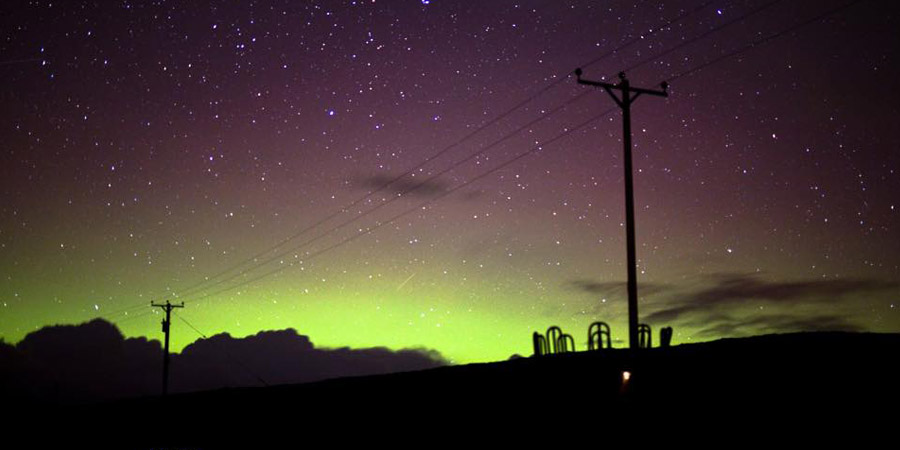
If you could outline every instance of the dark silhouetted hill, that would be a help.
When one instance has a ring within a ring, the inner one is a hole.
[[[0,379],[6,405],[58,405],[91,403],[125,398],[156,395],[161,391],[162,349],[159,341],[142,338],[125,338],[113,324],[97,319],[83,324],[48,326],[29,334],[15,346],[0,343]],[[309,338],[291,329],[276,331],[265,331],[243,338],[233,338],[225,333],[198,340],[184,348],[182,352],[171,356],[170,379],[170,392],[174,393],[269,384],[304,383],[336,377],[357,376],[432,368],[447,364],[439,353],[427,350],[406,350],[394,351],[383,348],[353,349],[316,349]]]
[[[465,445],[490,442],[525,442],[527,447],[547,445],[556,448],[625,441],[713,444],[759,439],[784,441],[788,437],[808,443],[839,436],[865,437],[880,436],[895,428],[900,368],[895,364],[900,346],[900,334],[802,333],[742,338],[637,351],[619,350],[573,353],[372,376],[333,379],[311,383],[254,388],[234,388],[57,409],[43,415],[58,426],[83,429],[96,422],[111,430],[131,430],[129,443],[136,448],[271,448],[316,446],[349,441],[360,443],[389,442],[396,446],[417,447],[449,442]],[[299,346],[298,341],[279,336]]]

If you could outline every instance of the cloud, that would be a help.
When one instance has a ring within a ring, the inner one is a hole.
[[[798,311],[798,307],[811,305],[836,304],[846,295],[886,291],[900,288],[900,283],[873,279],[819,279],[795,281],[768,281],[755,274],[730,273],[711,276],[705,286],[697,290],[675,295],[665,302],[665,307],[656,310],[641,319],[648,323],[666,324],[673,323],[689,327],[700,327],[702,336],[732,336],[750,334],[752,329],[756,333],[799,331],[859,331],[860,327],[843,317],[833,314],[811,314]],[[746,307],[759,307],[762,311],[766,306],[778,308],[778,313],[746,313]]]
[[[753,274],[720,274],[711,277],[712,285],[683,295],[669,303],[673,306],[654,312],[645,319],[649,321],[672,321],[693,313],[746,305],[750,303],[787,304],[810,303],[828,303],[848,294],[880,291],[900,288],[900,283],[889,281],[862,279],[820,279],[785,282],[764,280]]]
[[[119,398],[158,394],[161,388],[162,350],[159,341],[142,338],[125,338],[114,325],[101,319],[77,325],[50,326],[29,334],[15,347],[0,342],[0,393],[14,392],[20,402],[85,403]],[[385,348],[351,349],[316,349],[309,338],[291,329],[275,331],[265,331],[241,339],[221,334],[189,344],[180,354],[171,354],[170,377],[170,392],[182,392],[230,387],[309,382],[330,378],[426,369],[448,364],[437,351],[421,349],[390,350]]]
[[[565,282],[565,287],[589,294],[589,296],[571,300],[566,304],[572,315],[581,317],[586,316],[603,317],[608,321],[614,316],[610,310],[612,304],[627,305],[627,282],[623,281],[600,282],[587,279],[578,279]],[[665,284],[653,283],[639,283],[638,288],[639,297],[643,300],[648,296],[664,291],[669,287]],[[551,306],[544,315],[559,315],[564,309],[560,306]],[[609,300],[609,302],[603,302],[603,298]]]
[[[361,180],[361,185],[366,188],[386,190],[394,194],[401,194],[405,196],[434,197],[443,194],[451,188],[448,183],[435,179],[418,179],[413,177],[405,176],[399,179],[392,175],[375,175],[366,177]]]
[[[446,361],[436,351],[420,350],[404,350],[394,351],[384,348],[352,349],[348,348],[326,349],[316,349],[307,336],[301,335],[292,329],[273,331],[262,331],[254,335],[243,338],[235,338],[223,333],[199,340],[187,346],[177,357],[178,368],[173,370],[173,377],[177,373],[181,381],[172,384],[175,389],[186,391],[245,385],[260,385],[262,380],[269,384],[301,383],[346,376],[356,376],[425,369],[445,365]]]
[[[144,338],[125,338],[116,327],[108,322],[99,319],[78,325],[62,325],[48,326],[29,334],[14,347],[20,359],[9,370],[27,378],[18,382],[25,384],[32,397],[47,401],[78,402],[144,395],[159,392],[162,348],[158,341],[149,341]]]
[[[833,315],[798,316],[791,314],[767,314],[750,318],[735,318],[731,316],[721,315],[708,319],[701,324],[705,327],[696,334],[700,337],[707,337],[740,336],[763,333],[781,333],[801,331],[836,331],[857,332],[864,331],[861,327],[850,322],[844,317]]]
[[[614,297],[627,298],[627,281],[598,282],[586,279],[579,279],[573,280],[567,283],[569,286],[587,293],[601,295],[609,297]],[[654,294],[665,290],[668,286],[664,284],[652,283],[639,283],[638,287],[638,291],[641,296]]]

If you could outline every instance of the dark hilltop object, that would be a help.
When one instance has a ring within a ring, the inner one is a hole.
[[[591,324],[588,330],[588,350],[595,350],[610,349],[612,348],[610,327],[607,323],[599,321]]]
[[[306,384],[221,390],[124,401],[53,411],[48,417],[80,430],[97,423],[110,430],[146,430],[131,434],[130,442],[158,447],[164,442],[168,448],[207,448],[265,438],[271,443],[296,436],[369,436],[382,442],[414,436],[469,435],[478,431],[501,437],[508,434],[551,437],[547,433],[600,439],[624,433],[629,427],[661,433],[670,426],[689,434],[664,435],[688,441],[714,433],[719,423],[760,434],[771,426],[800,427],[807,423],[840,423],[844,434],[872,426],[887,411],[897,411],[900,371],[895,363],[900,349],[900,334],[801,333],[733,339],[635,351],[624,349],[559,354],[375,376],[338,379]]]
[[[660,331],[660,347],[670,347],[673,334],[673,327],[663,327]]]

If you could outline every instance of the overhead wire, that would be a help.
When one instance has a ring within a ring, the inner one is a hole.
[[[175,292],[179,295],[189,295],[208,288],[207,284],[217,285],[222,283],[209,283],[249,263],[256,263],[259,258],[325,223],[356,206],[427,164],[467,141],[482,131],[504,119],[541,96],[567,79],[571,73],[566,74],[554,76],[555,80],[494,118],[483,124],[460,139],[427,158],[412,168],[380,185],[374,190],[346,205],[337,211],[289,236],[262,251],[255,254],[248,258],[180,291]],[[666,29],[699,12],[712,4],[715,0],[708,0],[693,8],[688,10],[643,34],[639,35],[583,64],[582,67],[588,67],[605,59],[653,34]],[[148,302],[139,302],[95,317],[104,317],[146,306]],[[170,296],[158,298],[161,301]],[[276,258],[269,258],[270,262]],[[262,264],[255,264],[258,268]]]
[[[94,317],[103,317],[125,313],[127,314],[128,312],[139,308],[139,307],[148,305],[148,302],[142,302],[139,304],[137,303],[122,307],[122,308],[115,309],[111,311],[105,312]]]
[[[132,321],[132,320],[153,315],[157,312],[153,311],[155,310],[149,309],[138,313],[120,318],[106,318],[106,320],[113,324],[120,325],[123,323]]]
[[[503,169],[525,157],[536,152],[553,143],[585,127],[591,123],[615,111],[615,109],[609,109],[588,119],[565,131],[548,140],[534,146],[499,165],[463,183],[409,209],[388,219],[348,237],[334,244],[307,255],[305,259],[307,261],[327,252],[344,245],[360,237],[368,234],[413,212],[421,210],[430,204],[455,192],[499,170]],[[293,262],[252,278],[244,280],[240,283],[221,289],[193,299],[193,301],[199,301],[252,283],[264,278],[272,276],[297,264]]]
[[[239,366],[258,381],[261,385],[268,387],[269,383],[256,372],[233,355],[228,348],[221,344],[220,346],[227,358],[231,360],[231,362]],[[180,314],[172,312],[173,314],[190,328],[204,339],[210,340],[211,339]]]
[[[303,260],[309,260],[325,252],[341,246],[363,235],[368,234],[377,229],[427,205],[439,199],[512,163],[531,153],[534,148],[529,151],[521,154],[500,166],[485,173],[439,195],[435,198],[393,217],[387,221],[362,231],[333,245],[308,255]],[[727,58],[749,50],[770,41],[795,29],[807,25],[866,0],[856,0],[847,4],[829,10],[790,28],[753,42],[743,47],[738,51],[731,52],[710,62],[704,63],[701,68],[708,67]],[[211,297],[249,284],[280,272],[295,265],[295,261],[228,287],[211,292],[194,299],[199,300]],[[774,5],[783,0],[773,0],[754,9],[746,15],[732,20],[716,28],[715,30],[737,23]],[[653,59],[643,61],[630,67],[635,68],[697,41],[699,37],[681,44],[665,52]],[[693,69],[677,75],[672,79],[680,78],[701,69]],[[567,132],[555,137],[543,144],[543,146],[568,134]],[[601,115],[606,115],[613,111],[609,110]],[[708,32],[701,36],[709,36]],[[579,127],[586,125],[582,123]]]
[[[216,285],[220,284],[212,281],[251,263],[257,266],[261,266],[283,255],[271,257],[266,262],[258,263],[258,259],[331,220],[363,202],[419,169],[467,141],[482,131],[504,119],[541,96],[567,79],[571,73],[554,76],[555,80],[494,118],[483,124],[462,138],[427,157],[417,165],[381,184],[373,190],[358,198],[349,204],[293,234],[279,241],[273,245],[203,280],[177,292],[179,296],[190,295],[200,290],[206,289],[208,284]],[[637,36],[585,63],[581,67],[588,67],[636,43],[660,30],[664,30],[708,7],[715,0],[708,0],[685,12],[642,35]]]
[[[498,140],[463,159],[456,162],[448,168],[408,189],[402,192],[390,200],[384,201],[370,210],[360,214],[342,223],[315,237],[260,261],[256,259],[261,255],[276,249],[286,242],[308,231],[310,227],[255,256],[254,265],[250,268],[239,271],[212,283],[205,282],[178,293],[185,296],[194,294],[225,283],[245,275],[322,238],[333,232],[378,210],[408,193],[414,191],[443,174],[459,166],[534,124],[551,116],[562,108],[558,107],[552,111],[543,115],[510,133]],[[685,18],[690,16],[710,5],[712,1],[707,1],[656,28],[658,30],[665,29]],[[610,51],[586,63],[585,67],[595,63],[616,52],[641,40],[644,37],[637,37]],[[542,94],[566,78],[562,77],[536,94],[519,103],[512,109],[500,116],[505,116]],[[418,168],[426,163],[423,163],[380,186],[379,190],[414,172]],[[315,224],[312,228],[332,218],[359,203],[358,201]],[[234,266],[212,277],[217,278],[234,270],[238,266]],[[563,106],[581,98],[588,93],[579,95],[567,102]],[[361,201],[370,197],[376,190],[359,199]],[[729,25],[731,22],[716,28],[717,30]],[[469,135],[465,139],[477,133],[480,129]],[[496,123],[501,117],[489,122]],[[246,261],[238,265],[244,266]]]
[[[484,148],[453,164],[448,168],[406,190],[399,195],[376,206],[372,209],[356,216],[342,223],[315,237],[256,263],[253,267],[235,273],[210,284],[201,289],[192,289],[181,295],[193,295],[226,283],[263,267],[268,264],[300,249],[330,234],[335,231],[376,211],[406,194],[413,191],[475,157],[494,146],[536,123],[551,116],[565,106],[589,93],[585,92],[568,101],[562,105],[506,135],[499,140]],[[683,42],[658,55],[633,65],[628,70],[639,67],[645,64],[656,60],[706,37],[715,32],[744,20],[767,9],[784,0],[773,0],[759,6],[746,13],[726,22],[691,39]],[[704,3],[659,27],[658,29],[663,29],[683,18],[691,15],[708,6],[711,2]],[[642,39],[638,37],[627,42],[618,48],[588,62],[586,66],[597,62],[623,48]],[[542,92],[519,103],[516,108],[527,103]],[[400,178],[396,178],[382,187],[392,184]],[[408,170],[401,178],[413,172]],[[561,77],[557,82],[566,79]],[[209,297],[203,294],[203,298]]]
[[[511,138],[541,121],[564,109],[577,101],[587,97],[590,92],[585,92],[570,99],[539,117],[529,122],[486,146],[458,161],[449,167],[435,174],[398,194],[393,196],[370,209],[357,215],[322,233],[293,247],[276,254],[260,262],[254,267],[236,273],[220,280],[211,286],[220,285],[258,269],[284,256],[294,252],[327,236],[338,230],[363,218],[400,199],[405,195],[414,192],[432,181],[483,154],[488,150]]]
[[[581,65],[582,69],[588,67],[636,43],[641,41],[654,34],[660,30],[664,30],[686,18],[695,14],[712,4],[716,0],[709,0],[690,10],[681,14],[675,18],[670,20],[654,29],[649,30],[646,34],[640,34],[614,49],[608,51]]]
[[[703,39],[732,25],[743,22],[749,18],[758,14],[785,0],[772,0],[754,8],[748,12],[740,15],[713,28],[664,51],[650,58],[645,59],[626,68],[621,72],[627,72],[647,64],[658,60],[672,53]]]
[[[792,32],[820,21],[830,16],[868,0],[855,0],[850,2],[840,5],[776,33],[750,43],[733,51],[724,54],[688,70],[678,73],[668,79],[670,80],[676,80],[693,74],[705,68],[768,43],[773,40]]]

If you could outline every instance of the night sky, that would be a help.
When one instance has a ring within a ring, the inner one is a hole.
[[[897,4],[889,1],[465,1],[433,0],[312,2],[287,0],[226,2],[126,1],[3,1],[0,31],[0,339],[14,343],[39,327],[105,317],[129,336],[162,337],[156,301],[186,302],[173,321],[173,349],[177,351],[204,333],[240,336],[293,327],[319,346],[431,347],[455,362],[486,361],[531,354],[531,333],[558,324],[584,349],[589,323],[607,321],[617,347],[627,346],[627,322],[622,127],[618,108],[605,92],[577,84],[571,71],[583,66],[585,78],[614,81],[623,69],[634,86],[657,89],[662,80],[671,83],[669,99],[642,95],[633,106],[637,249],[641,323],[674,327],[674,343],[800,330],[900,332],[900,46]]]

